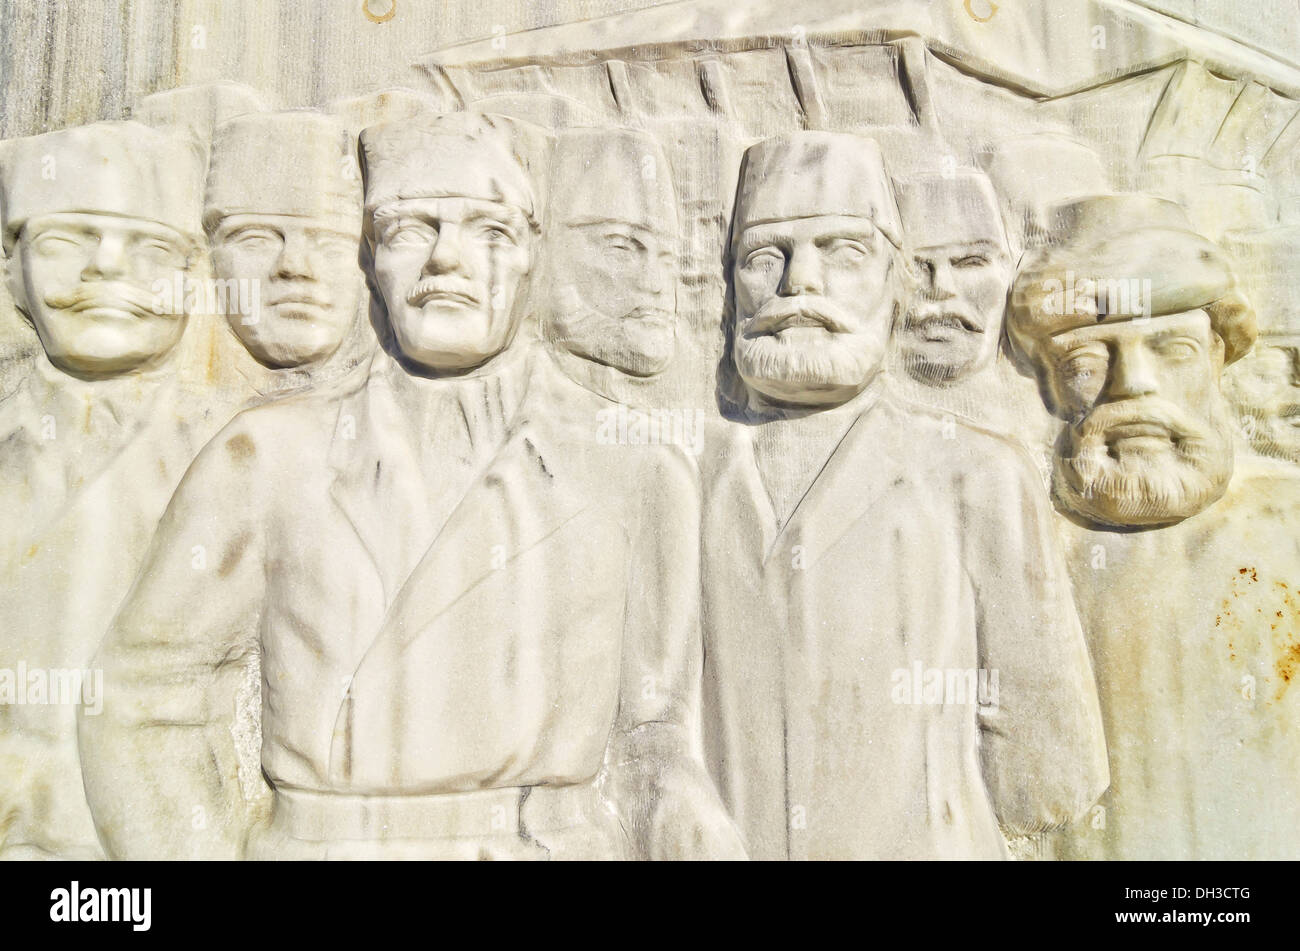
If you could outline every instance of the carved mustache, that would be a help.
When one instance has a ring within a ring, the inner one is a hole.
[[[1085,443],[1103,443],[1112,439],[1147,435],[1162,436],[1173,442],[1203,438],[1207,427],[1184,412],[1181,408],[1162,399],[1147,397],[1115,403],[1108,403],[1095,407],[1077,426],[1081,439]]]
[[[413,306],[421,306],[429,301],[442,300],[472,306],[481,306],[481,298],[475,294],[468,283],[459,281],[450,281],[439,277],[421,278],[407,295],[407,303]]]
[[[802,295],[797,297],[775,298],[762,306],[749,320],[744,329],[744,335],[750,337],[774,334],[791,326],[819,326],[831,333],[845,333],[850,331],[850,324],[842,315],[839,306],[826,298],[814,295]]]
[[[46,305],[59,310],[68,310],[78,313],[93,309],[106,308],[125,310],[142,317],[153,316],[155,299],[152,294],[129,283],[113,281],[83,282],[66,293],[51,292],[44,297]]]
[[[972,333],[984,334],[984,328],[966,311],[948,306],[919,306],[912,309],[907,318],[906,327],[910,330],[922,329],[926,325],[936,323],[941,326],[950,327]]]
[[[638,306],[625,314],[623,319],[653,323],[667,323],[673,321],[673,314],[662,308],[646,306]]]

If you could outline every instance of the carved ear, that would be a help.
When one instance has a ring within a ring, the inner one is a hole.
[[[27,297],[25,283],[23,279],[21,257],[17,252],[15,247],[4,259],[5,277],[6,285],[14,305],[28,322],[31,323],[30,307]]]

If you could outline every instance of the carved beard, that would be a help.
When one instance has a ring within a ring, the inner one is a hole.
[[[1288,403],[1271,411],[1268,415],[1258,419],[1256,431],[1252,443],[1260,454],[1293,462],[1300,463],[1300,427],[1296,424],[1300,417],[1300,406],[1293,403]]]
[[[631,376],[646,377],[662,372],[673,357],[676,345],[675,315],[665,310],[638,310],[620,317],[610,316],[587,305],[578,289],[566,282],[556,288],[553,307],[549,322],[549,331],[554,342],[575,355],[612,367]]]
[[[986,358],[984,347],[986,325],[963,300],[944,302],[920,302],[910,309],[903,325],[902,348],[905,369],[912,378],[927,385],[943,385],[950,384],[982,368]],[[930,320],[938,320],[952,328],[953,336],[944,344],[923,340],[923,326]]]
[[[862,384],[879,368],[884,356],[884,348],[864,334],[851,330],[864,321],[860,316],[848,313],[834,301],[822,296],[803,295],[796,297],[773,297],[740,327],[734,343],[735,362],[740,375],[752,388],[763,391],[762,381],[767,380],[790,384],[849,386]],[[747,337],[745,328],[759,323],[794,316],[819,322],[821,327],[796,328],[779,333],[765,333]],[[874,313],[866,318],[867,322],[887,318]],[[885,300],[884,305],[893,309],[893,300]]]
[[[1233,471],[1232,429],[1225,402],[1216,396],[1206,420],[1195,419],[1172,403],[1152,397],[1099,405],[1079,424],[1068,426],[1062,434],[1054,461],[1053,490],[1063,508],[1097,524],[1118,527],[1160,526],[1175,523],[1204,510],[1224,494]],[[1107,438],[1115,427],[1132,423],[1155,424],[1168,432],[1168,442],[1158,447],[1145,440],[1142,447],[1112,446]]]

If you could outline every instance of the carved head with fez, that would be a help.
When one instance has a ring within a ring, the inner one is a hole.
[[[163,363],[182,336],[186,314],[164,304],[158,288],[172,287],[176,276],[188,270],[198,249],[202,159],[197,143],[190,137],[159,130],[134,122],[104,122],[6,142],[0,149],[0,189],[3,193],[3,244],[7,259],[8,285],[17,308],[32,323],[51,363],[65,373],[88,379],[113,377]]]
[[[539,234],[542,170],[547,142],[542,131],[506,117],[463,112],[401,120],[369,127],[360,134],[365,180],[365,232],[373,258],[373,278],[385,309],[396,355],[412,371],[435,376],[460,376],[484,366],[508,348],[516,336],[528,305],[527,283]]]
[[[1023,366],[1032,367],[1048,409],[1067,422],[1056,448],[1052,490],[1061,509],[1084,522],[1103,527],[1148,528],[1173,524],[1206,509],[1224,494],[1233,472],[1232,424],[1220,386],[1221,370],[1250,350],[1256,336],[1255,315],[1237,286],[1232,264],[1221,248],[1195,232],[1179,205],[1143,194],[1090,197],[1055,208],[1052,241],[1026,254],[1013,286],[1006,334],[1013,354]]]
[[[730,271],[735,310],[732,341],[734,364],[751,404],[819,409],[842,404],[864,390],[881,368],[892,327],[901,313],[907,287],[896,204],[880,151],[873,141],[853,134],[808,131],[763,141],[749,148],[742,164],[730,245]]]
[[[664,371],[676,347],[676,298],[678,275],[678,212],[667,160],[653,136],[630,129],[605,130],[580,128],[559,135],[553,159],[546,230],[550,281],[545,333],[554,344],[575,355],[635,377],[649,377]]]
[[[1012,262],[996,196],[986,175],[973,169],[912,178],[898,184],[898,201],[904,228],[912,251],[915,290],[896,340],[904,369],[916,381],[933,386],[953,385],[990,366],[996,358],[1001,337],[1007,295],[1012,275]]]
[[[219,280],[257,280],[257,313],[239,313],[227,308],[231,330],[258,361],[271,368],[297,367],[325,360],[336,352],[357,318],[363,284],[357,262],[361,231],[361,186],[351,137],[341,124],[316,112],[252,113],[225,122],[213,132],[203,223],[208,234],[215,274]]]

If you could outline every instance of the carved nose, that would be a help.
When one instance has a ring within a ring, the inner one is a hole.
[[[461,270],[463,266],[463,257],[459,234],[454,226],[446,225],[439,228],[436,238],[425,268],[427,273],[438,274]]]
[[[948,262],[944,261],[928,262],[923,272],[926,276],[924,283],[927,296],[933,299],[941,300],[955,297],[956,293],[952,267]]]
[[[790,253],[778,292],[783,296],[795,296],[803,294],[819,294],[822,290],[821,268],[818,255],[810,249],[796,248]]]
[[[312,251],[308,239],[286,236],[281,252],[277,259],[277,277],[315,277],[315,270],[312,266]]]
[[[1139,346],[1121,348],[1115,353],[1107,379],[1106,396],[1110,399],[1122,399],[1153,394],[1158,391],[1158,382],[1149,358]]]
[[[112,235],[103,235],[82,272],[83,278],[98,279],[111,279],[123,276],[128,268],[122,239]]]

